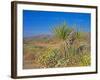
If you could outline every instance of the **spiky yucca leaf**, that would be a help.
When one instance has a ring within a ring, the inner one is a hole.
[[[66,40],[67,37],[71,31],[71,29],[67,27],[67,26],[64,22],[63,24],[53,28],[53,32],[56,37],[63,40]]]

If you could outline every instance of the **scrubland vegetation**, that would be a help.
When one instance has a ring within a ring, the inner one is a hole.
[[[50,35],[45,34],[45,35],[43,34],[27,38],[24,38],[24,49],[23,58],[24,64],[23,68],[26,69],[43,68],[50,68],[67,67],[73,67],[90,66],[91,64],[91,56],[90,52],[91,54],[90,46],[91,48],[90,44],[91,40],[90,42],[90,32],[86,32],[79,30],[78,30],[75,28],[69,27],[65,24],[67,23],[63,23],[57,26],[54,26],[51,31],[52,34]]]

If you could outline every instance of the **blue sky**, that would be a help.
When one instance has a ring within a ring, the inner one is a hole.
[[[74,26],[72,25],[78,25],[76,26],[78,30],[79,29],[80,29],[86,32],[90,32],[91,23],[90,19],[91,21],[91,14],[87,13],[77,13],[63,12],[59,12],[43,11],[39,11],[27,10],[23,10],[23,31],[24,37],[32,36],[34,35],[47,34],[51,34],[51,28],[57,26],[55,25],[63,24],[61,23],[66,22],[66,24],[70,27]]]

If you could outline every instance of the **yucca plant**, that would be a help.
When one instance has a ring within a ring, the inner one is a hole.
[[[52,30],[54,35],[61,40],[63,40],[65,43],[66,46],[66,40],[68,36],[72,30],[70,27],[69,29],[65,22],[64,23],[58,26],[53,28],[53,30]],[[64,51],[65,57],[66,59],[66,49],[65,51],[66,47],[65,45],[64,47]]]
[[[71,31],[71,29],[67,27],[66,23],[64,23],[62,24],[57,26],[52,29],[54,30],[52,30],[55,36],[60,39],[62,40],[66,40],[66,39]]]

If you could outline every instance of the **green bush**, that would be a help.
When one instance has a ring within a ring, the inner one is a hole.
[[[63,67],[67,66],[67,62],[70,60],[63,58],[62,58],[58,60],[56,65],[54,66],[57,67]]]
[[[88,55],[86,54],[84,55],[82,55],[81,58],[80,66],[88,66],[92,63],[90,63],[91,59],[89,53]]]
[[[49,49],[51,48],[47,49],[44,53],[42,53],[38,60],[40,64],[41,63],[43,66],[44,67],[53,67],[57,64],[57,60],[60,58],[59,51],[60,50],[54,49]]]

